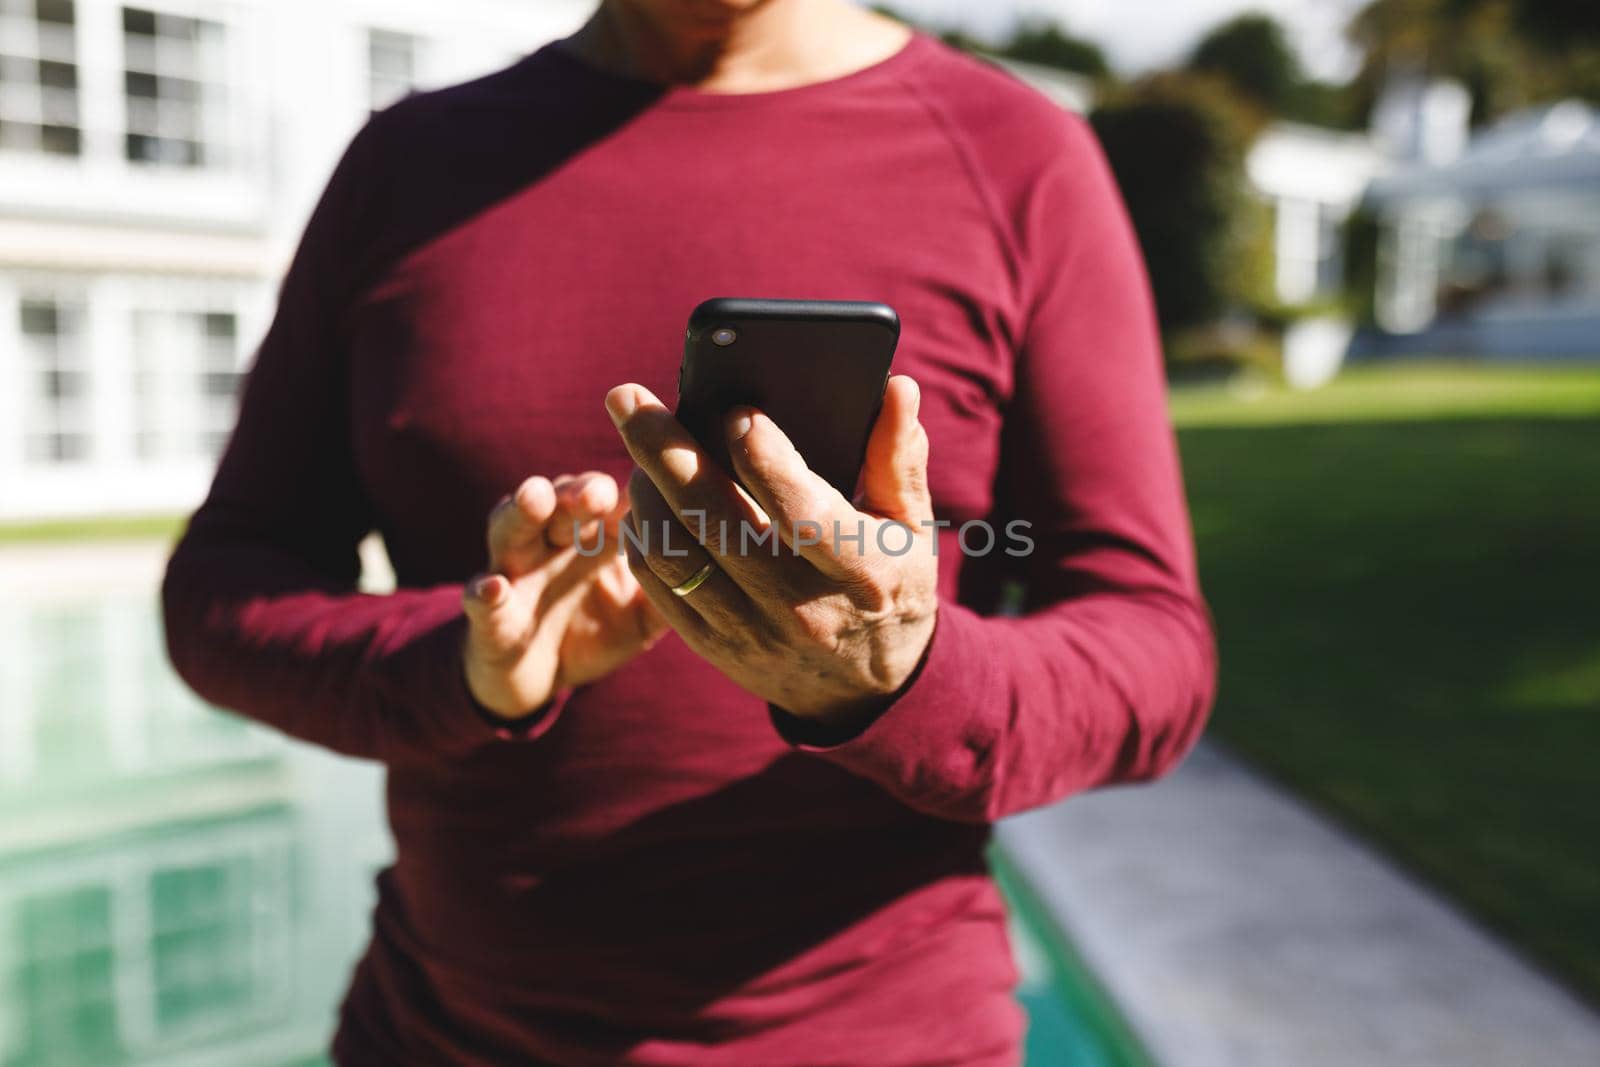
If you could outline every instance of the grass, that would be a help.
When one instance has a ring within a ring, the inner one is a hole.
[[[1293,391],[1256,386],[1243,391],[1220,386],[1189,389],[1174,394],[1174,415],[1181,427],[1272,425],[1291,423],[1338,423],[1395,420],[1406,421],[1490,417],[1592,417],[1600,414],[1600,373],[1593,366],[1521,368],[1439,362],[1357,367],[1342,374],[1330,387],[1308,391]]]
[[[0,545],[18,543],[105,540],[158,539],[175,541],[181,532],[185,517],[173,515],[149,515],[50,520],[33,520],[22,522],[0,522]]]
[[[1359,830],[1596,1002],[1600,1002],[1600,604],[1600,370],[1499,370],[1444,365],[1358,371],[1313,394],[1268,391],[1246,398],[1217,390],[1173,396],[1206,589],[1217,620],[1224,673],[1213,735]]]

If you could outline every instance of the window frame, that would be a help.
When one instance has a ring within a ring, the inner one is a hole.
[[[0,91],[0,157],[32,155],[78,160],[84,153],[84,113],[79,40],[81,12],[76,3],[65,0],[72,17],[70,23],[40,17],[37,0],[0,0]],[[6,127],[32,130],[32,144],[25,145],[7,144]],[[47,85],[45,66],[70,72],[71,85]],[[65,151],[49,146],[52,132],[70,145]],[[15,77],[23,67],[32,67],[28,78]],[[31,7],[31,15],[10,8]]]

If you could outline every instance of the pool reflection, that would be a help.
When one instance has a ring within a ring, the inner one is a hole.
[[[0,937],[0,1067],[103,1067],[120,1064],[290,1064],[320,1059],[350,967],[365,940],[373,874],[388,861],[390,846],[381,819],[379,770],[295,745],[264,729],[206,707],[186,690],[166,665],[154,599],[146,589],[89,594],[13,591],[0,604]]]

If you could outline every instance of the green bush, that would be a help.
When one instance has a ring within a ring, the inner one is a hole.
[[[1201,74],[1168,72],[1147,77],[1106,98],[1090,115],[1130,214],[1150,274],[1160,325],[1174,359],[1183,357],[1187,339],[1198,331],[1216,337],[1215,326],[1231,313],[1235,315],[1260,303],[1270,282],[1270,223],[1263,206],[1249,193],[1244,172],[1244,156],[1257,131],[1259,119],[1219,80]]]

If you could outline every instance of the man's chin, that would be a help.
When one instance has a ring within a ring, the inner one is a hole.
[[[676,5],[671,12],[672,21],[684,31],[698,33],[725,33],[738,18],[760,5],[760,0],[754,3],[720,2],[713,0],[706,2],[693,2]]]

